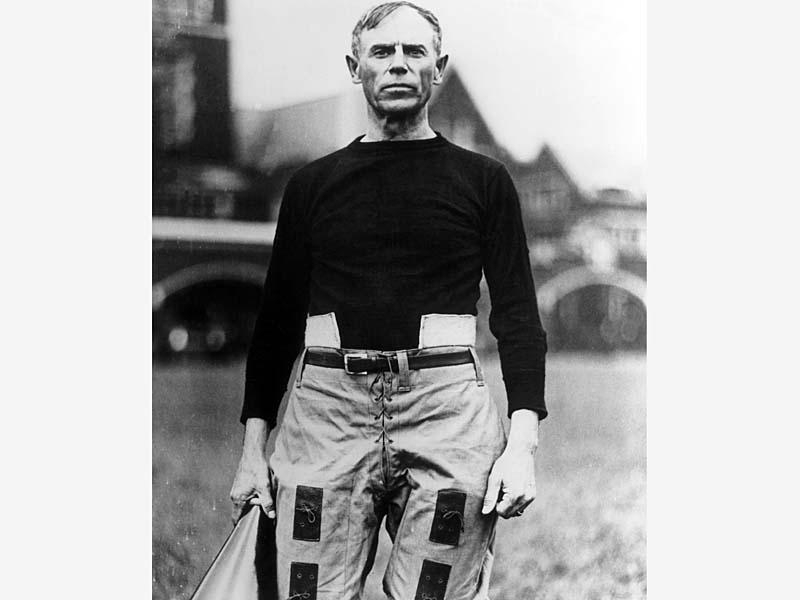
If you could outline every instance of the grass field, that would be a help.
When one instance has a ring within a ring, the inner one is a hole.
[[[550,417],[542,424],[537,461],[538,498],[522,518],[499,523],[495,567],[491,588],[493,600],[596,600],[646,597],[646,549],[645,360],[642,355],[600,359],[556,354],[548,359],[547,396]],[[228,491],[238,458],[243,428],[237,423],[243,387],[243,364],[153,367],[153,598],[157,600],[187,599],[230,529]],[[387,555],[388,538],[384,533],[375,567],[368,585],[367,600],[381,600],[380,581]],[[498,365],[488,360],[484,366],[496,400],[504,410],[505,403]]]

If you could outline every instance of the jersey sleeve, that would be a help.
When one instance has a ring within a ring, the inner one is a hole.
[[[538,413],[540,420],[547,416],[544,393],[545,385],[545,373],[546,335],[541,323],[518,195],[512,180],[506,168],[500,166],[487,185],[487,202],[482,247],[484,272],[490,293],[491,309],[489,320],[490,329],[497,340],[498,351],[508,400],[508,415],[519,409],[531,409]]]
[[[244,398],[241,416],[242,423],[253,417],[266,419],[271,429],[276,424],[278,409],[289,379],[293,364],[303,345],[308,302],[310,258],[304,215],[303,198],[299,184],[293,178],[287,183],[279,213],[270,261],[263,290],[262,298],[247,359]]]

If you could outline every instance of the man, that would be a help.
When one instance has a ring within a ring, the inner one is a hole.
[[[455,146],[430,128],[427,105],[434,85],[440,84],[449,58],[441,53],[441,29],[435,15],[409,2],[390,2],[368,10],[353,29],[352,55],[345,58],[353,83],[362,86],[367,103],[367,132],[346,147],[299,170],[286,185],[263,300],[248,360],[242,422],[246,424],[243,453],[231,492],[236,519],[247,502],[258,504],[276,523],[279,598],[358,599],[374,560],[378,528],[384,518],[393,546],[384,580],[385,594],[396,600],[486,599],[497,515],[507,518],[520,515],[535,497],[534,456],[538,441],[538,421],[546,416],[544,397],[545,336],[539,318],[518,198],[508,172],[499,162]],[[482,271],[486,277],[492,301],[490,327],[497,340],[511,420],[508,438],[488,393],[475,351],[475,316]],[[299,359],[274,453],[267,462],[265,447],[269,428],[275,426],[278,406],[299,353]]]

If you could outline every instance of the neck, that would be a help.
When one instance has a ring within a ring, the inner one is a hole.
[[[376,112],[373,107],[368,105],[368,118],[366,135],[362,138],[362,142],[389,141],[399,141],[423,139],[429,139],[437,136],[429,124],[427,106],[423,107],[419,112],[405,115],[382,115]]]

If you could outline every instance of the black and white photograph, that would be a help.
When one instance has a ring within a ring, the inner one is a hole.
[[[647,598],[647,3],[638,0],[369,1],[152,0],[152,596],[154,600],[572,600]]]
[[[791,4],[615,0],[155,0],[11,4],[2,43],[4,63],[3,387],[3,598],[96,598],[174,600],[675,600],[794,598],[800,519],[797,470],[795,202],[800,89],[794,76],[800,41]]]

